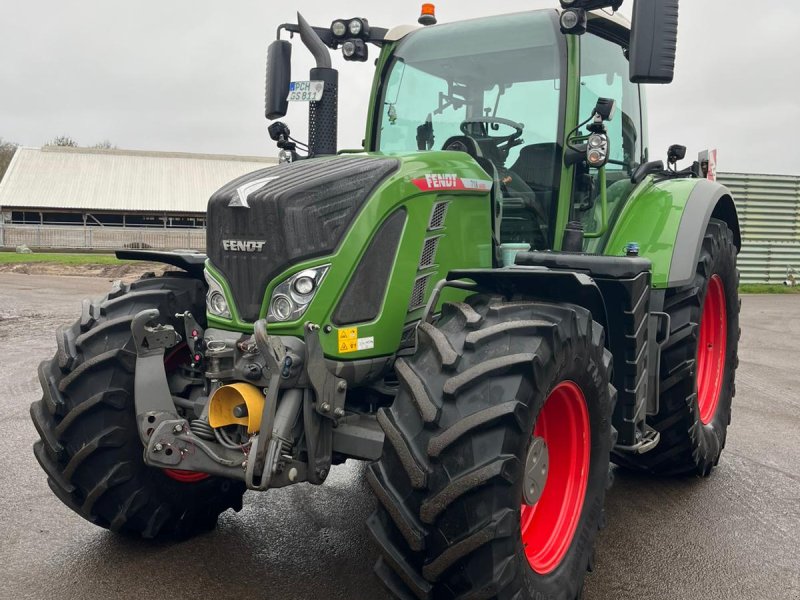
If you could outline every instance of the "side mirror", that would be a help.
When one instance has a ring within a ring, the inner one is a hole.
[[[685,146],[675,144],[669,147],[668,152],[668,162],[670,165],[674,165],[685,158],[687,150]]]
[[[672,82],[674,75],[678,30],[679,0],[636,0],[633,10],[632,28],[630,46],[630,80],[634,83],[646,83],[667,84]]]
[[[291,78],[291,55],[292,47],[291,43],[285,40],[276,40],[269,45],[267,56],[265,103],[265,114],[267,119],[272,120],[284,117],[288,110],[288,97]]]

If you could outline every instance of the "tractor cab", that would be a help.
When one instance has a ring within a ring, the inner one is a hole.
[[[574,169],[563,166],[564,147],[575,125],[591,115],[601,97],[615,101],[618,115],[606,123],[609,150],[606,181],[615,205],[632,190],[629,180],[636,168],[646,160],[645,124],[642,119],[644,99],[638,84],[630,83],[628,53],[630,26],[623,18],[590,12],[587,21],[588,34],[570,39],[562,34],[558,10],[546,10],[484,18],[424,28],[405,35],[386,56],[376,78],[371,129],[367,132],[368,150],[386,153],[438,150],[468,153],[494,180],[499,243],[523,243],[538,251],[556,247],[560,201],[565,205],[561,220],[579,220],[590,234],[604,226],[596,209],[601,193],[598,173],[584,161],[577,162]]]
[[[498,248],[507,243],[523,249],[604,252],[609,231],[634,187],[632,177],[648,157],[645,99],[639,82],[659,82],[671,79],[671,71],[663,73],[663,63],[646,65],[643,56],[661,56],[669,37],[639,35],[632,46],[631,24],[622,17],[597,10],[570,9],[533,11],[416,28],[406,26],[388,30],[368,26],[366,19],[335,20],[329,29],[309,26],[300,16],[297,25],[282,25],[290,33],[298,33],[319,62],[309,77],[320,79],[328,96],[314,103],[310,120],[309,157],[335,153],[338,74],[329,65],[328,49],[341,47],[346,60],[366,60],[369,42],[380,47],[363,150],[390,156],[434,151],[457,152],[474,160],[492,180],[492,231]],[[270,47],[267,80],[267,115],[271,120],[285,115],[289,105],[282,90],[289,85],[291,51],[286,40],[278,40]],[[288,160],[299,158],[283,124],[271,126],[275,137]],[[436,19],[427,11],[420,22],[430,25]],[[598,147],[588,147],[592,132]],[[591,120],[600,113],[605,114],[597,124]],[[598,105],[608,106],[608,112],[598,111]],[[596,159],[586,160],[593,149]]]

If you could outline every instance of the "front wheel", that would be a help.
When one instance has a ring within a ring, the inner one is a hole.
[[[368,479],[381,504],[367,523],[382,552],[375,570],[389,590],[400,598],[496,598],[504,600],[534,598],[573,600],[580,595],[598,529],[602,522],[612,437],[611,417],[616,394],[610,383],[611,357],[604,347],[604,331],[584,309],[570,305],[527,302],[507,302],[495,297],[476,296],[467,304],[446,304],[439,325],[420,324],[418,350],[412,358],[397,360],[396,369],[401,387],[393,406],[378,413],[386,438],[383,457],[368,470]]]
[[[202,283],[180,273],[169,273],[162,277],[145,277],[129,285],[117,284],[106,297],[96,302],[84,301],[82,317],[71,326],[60,328],[56,334],[58,350],[54,358],[40,363],[39,377],[44,397],[31,405],[31,416],[41,439],[34,444],[34,454],[47,475],[50,488],[66,506],[94,524],[116,531],[150,538],[163,537],[184,538],[213,528],[220,513],[230,508],[241,509],[244,486],[242,482],[202,474],[151,468],[144,463],[142,446],[137,427],[133,393],[136,352],[131,332],[131,321],[141,310],[158,308],[161,321],[179,327],[175,314],[189,310],[200,318],[204,313],[204,288]],[[169,372],[180,359],[181,347],[166,356],[165,366]]]

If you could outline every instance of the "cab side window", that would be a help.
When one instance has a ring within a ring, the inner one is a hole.
[[[611,121],[606,123],[610,145],[610,159],[605,168],[609,223],[615,222],[634,187],[630,177],[643,160],[643,136],[641,112],[641,102],[639,86],[629,81],[629,63],[621,46],[592,32],[581,37],[581,79],[579,120],[590,117],[599,98],[610,98],[616,100],[616,113]],[[602,226],[602,214],[599,200],[600,192],[600,182],[597,170],[588,168],[585,164],[576,167],[573,199],[575,216],[581,220],[586,232],[599,232]],[[601,251],[603,239],[586,237],[584,251],[592,253]]]
[[[620,45],[589,33],[581,38],[581,96],[579,118],[584,119],[590,115],[599,98],[613,98],[617,104],[617,111],[613,120],[607,124],[611,148],[611,160],[607,168],[610,179],[619,180],[622,174],[629,176],[642,161],[641,111],[639,86],[629,81],[629,64]],[[617,176],[613,177],[615,171]]]

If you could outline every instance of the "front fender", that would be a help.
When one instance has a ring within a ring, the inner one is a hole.
[[[125,249],[116,251],[115,256],[121,260],[144,261],[166,264],[179,268],[190,274],[194,278],[205,282],[204,275],[204,270],[206,258],[206,254],[190,251],[172,251],[138,250]]]
[[[671,288],[683,286],[691,282],[695,272],[705,232],[712,217],[725,221],[734,233],[736,245],[741,249],[741,235],[739,221],[733,197],[729,190],[720,184],[706,180],[694,179],[672,179],[655,182],[651,177],[635,189],[614,226],[603,254],[611,256],[624,255],[627,244],[632,242],[639,243],[640,255],[650,260],[653,265],[652,285],[656,288]]]

